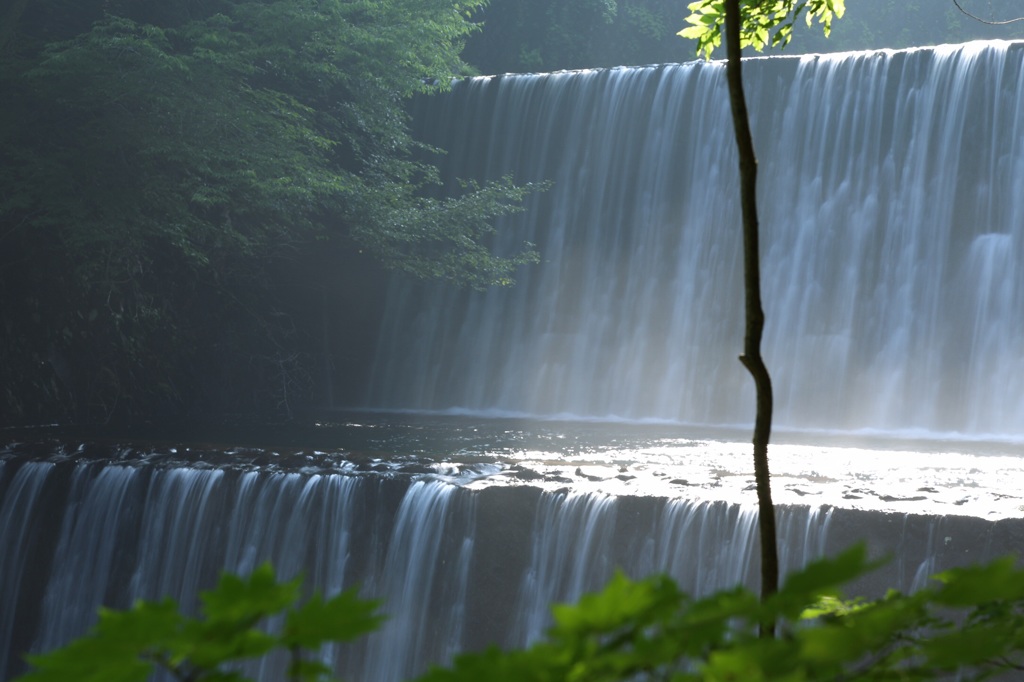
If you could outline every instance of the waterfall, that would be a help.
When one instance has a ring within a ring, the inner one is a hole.
[[[381,601],[389,619],[378,634],[322,653],[344,679],[398,682],[464,651],[536,641],[550,622],[549,605],[601,587],[617,569],[635,577],[665,571],[693,595],[756,581],[756,507],[710,499],[714,485],[670,488],[692,492],[693,500],[573,489],[580,475],[558,490],[529,485],[492,462],[528,446],[511,439],[483,456],[472,483],[448,474],[448,463],[404,468],[333,454],[245,458],[231,451],[206,458],[183,454],[0,447],[0,681],[23,671],[22,654],[57,647],[85,633],[100,606],[127,607],[136,599],[174,598],[191,614],[222,571],[244,573],[269,560],[285,580],[302,574],[309,589],[331,596],[351,587]],[[442,98],[426,102],[418,117],[426,141],[448,149],[444,177],[495,178],[512,171],[520,181],[552,179],[553,189],[530,199],[525,213],[504,220],[495,247],[506,252],[525,241],[536,242],[544,263],[524,271],[514,289],[471,292],[392,282],[368,402],[377,407],[665,420],[707,424],[750,423],[751,383],[736,359],[743,329],[734,158],[721,64],[693,64],[467,79]],[[767,361],[776,378],[778,422],[796,428],[942,432],[1019,437],[1024,423],[1024,266],[1024,149],[1022,44],[993,42],[915,50],[752,60],[746,76],[761,166]],[[783,573],[863,540],[872,556],[896,559],[852,588],[867,595],[917,588],[933,572],[1018,548],[1022,521],[781,505],[777,513]],[[271,658],[244,669],[258,681],[281,680],[284,661]]]
[[[753,386],[736,358],[742,346],[742,292],[736,165],[722,63],[691,64],[474,78],[455,83],[452,93],[424,102],[417,118],[424,139],[449,151],[440,161],[446,178],[492,179],[511,172],[520,181],[553,180],[553,189],[529,200],[527,212],[502,221],[496,249],[505,253],[526,241],[537,244],[543,263],[522,270],[514,288],[473,293],[396,281],[390,291],[367,402],[379,408],[671,420],[699,424],[749,423],[753,410]],[[776,422],[780,427],[1021,437],[1024,413],[1024,357],[1017,341],[1024,336],[1024,44],[980,42],[935,48],[750,60],[745,72],[760,170],[763,290],[767,320],[764,354],[776,384]]]
[[[424,660],[446,660],[460,648],[472,542],[472,510],[465,511],[460,519],[461,527],[454,538],[450,537],[451,507],[456,487],[440,482],[416,481],[407,489],[397,512],[392,539],[389,543],[381,580],[374,591],[387,596],[387,608],[392,615],[381,630],[370,636],[363,674],[355,677],[396,682],[408,679],[420,671]]]
[[[347,679],[393,682],[409,679],[432,663],[446,662],[457,652],[493,645],[522,646],[536,640],[550,624],[549,606],[600,588],[617,569],[637,578],[661,571],[673,576],[684,590],[697,595],[741,584],[756,585],[756,507],[715,501],[611,496],[597,492],[545,491],[527,486],[469,489],[427,476],[403,478],[324,471],[291,472],[95,461],[36,462],[13,459],[0,464],[0,681],[23,671],[22,654],[55,648],[88,631],[100,606],[125,608],[137,599],[175,598],[187,612],[196,612],[199,592],[213,586],[222,570],[244,574],[269,560],[283,579],[303,574],[308,588],[329,596],[355,586],[366,596],[381,599],[388,618],[382,630],[357,643],[328,649],[323,656]],[[978,527],[962,530],[963,520],[864,514],[853,520],[858,538],[876,542],[875,554],[899,552],[900,561],[881,584],[909,587],[915,575],[961,561],[988,557],[991,548],[1007,545],[997,524],[974,520]],[[851,542],[848,532],[832,518],[841,510],[782,507],[778,513],[784,573]],[[286,661],[273,658],[248,665],[246,673],[265,681],[280,679]],[[985,544],[967,552],[966,540]],[[949,535],[958,541],[946,557]]]
[[[615,511],[614,498],[604,495],[567,493],[542,493],[532,534],[529,569],[523,575],[521,593],[527,602],[519,612],[512,643],[522,648],[540,639],[549,623],[546,608],[553,603],[575,601],[591,586],[597,582],[594,577],[606,577],[611,573],[608,563],[611,559],[610,545]]]
[[[16,618],[19,598],[27,569],[31,570],[31,549],[32,539],[38,536],[39,519],[36,510],[42,487],[48,475],[53,468],[53,464],[31,462],[21,467],[7,485],[0,488],[3,493],[3,501],[0,505],[0,676],[7,669],[10,657],[25,640],[21,637],[15,637],[21,624]],[[6,473],[7,466],[0,462],[0,473]]]

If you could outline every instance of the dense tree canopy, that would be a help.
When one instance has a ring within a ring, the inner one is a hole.
[[[279,262],[347,244],[410,274],[477,286],[508,283],[516,266],[536,258],[530,246],[498,258],[483,243],[495,216],[514,210],[527,191],[507,181],[486,187],[468,186],[462,196],[439,200],[430,195],[436,172],[410,134],[403,102],[413,95],[441,90],[465,68],[459,55],[481,0],[241,0],[150,2],[45,0],[8,6],[16,22],[5,26],[0,74],[6,104],[0,117],[0,295],[5,303],[0,343],[5,359],[1,423],[44,415],[106,419],[118,412],[138,413],[182,400],[191,390],[181,383],[199,375],[197,349],[230,348],[246,375],[270,372],[285,387],[299,378],[290,324],[271,282]]]

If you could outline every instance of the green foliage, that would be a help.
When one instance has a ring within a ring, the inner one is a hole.
[[[517,187],[510,176],[482,188],[472,181],[463,182],[465,194],[441,201],[424,196],[411,205],[390,195],[386,190],[368,192],[364,196],[364,212],[371,217],[365,224],[372,225],[385,220],[391,227],[386,230],[374,230],[359,226],[352,229],[359,242],[380,253],[386,253],[391,266],[420,277],[458,281],[478,289],[493,285],[508,285],[514,282],[512,274],[519,265],[538,262],[538,256],[531,243],[525,245],[527,250],[505,259],[495,259],[483,242],[484,236],[495,231],[495,220],[502,215],[520,210],[522,201],[529,193],[546,188],[547,184],[533,182]]]
[[[886,48],[902,48],[963,42],[982,39],[1019,39],[1024,37],[1024,25],[1019,23],[1004,25],[990,25],[971,19],[958,10],[951,1],[938,3],[924,0],[860,0],[848,6],[842,21],[836,24],[829,38],[825,40],[820,31],[804,30],[794,37],[791,49],[801,52],[834,52]],[[1020,15],[1020,3],[1016,0],[971,0],[960,5],[989,20],[1007,19]]]
[[[281,651],[292,656],[289,668],[291,680],[324,680],[331,672],[323,665],[310,658],[325,642],[349,641],[376,629],[381,621],[376,603],[362,599],[350,590],[326,600],[317,594],[300,604],[299,581],[278,582],[273,569],[264,564],[246,578],[224,575],[214,589],[202,595],[202,612],[198,618],[183,617],[173,601],[140,602],[125,612],[101,610],[99,621],[91,633],[65,647],[43,655],[28,657],[35,669],[19,679],[23,682],[66,682],[71,679],[83,682],[144,682],[157,668],[171,672],[176,678],[195,682],[244,680],[231,664]],[[284,626],[276,630],[267,626],[268,619],[284,615]]]
[[[1019,39],[1024,36],[1022,24],[988,25],[967,17],[950,2],[935,2],[919,0],[859,0],[855,3],[794,0],[762,0],[741,3],[744,21],[744,45],[766,50],[788,46],[797,53],[844,51],[910,47],[962,42],[981,39]],[[679,34],[698,40],[698,53],[707,56],[720,41],[722,20],[720,3],[708,1],[690,3],[690,15],[686,21],[690,25]],[[992,19],[1015,17],[1019,12],[1019,4],[1014,0],[988,0],[984,3],[974,2],[963,5]],[[833,25],[833,20],[839,16],[844,20]],[[819,24],[823,30],[815,30],[812,24]],[[797,20],[803,12],[805,21]]]
[[[459,56],[465,40],[477,28],[470,18],[484,0],[232,0],[141,3],[124,0],[84,0],[69,8],[60,0],[29,3],[0,60],[0,86],[7,95],[0,119],[0,298],[3,302],[0,422],[148,417],[161,405],[194,403],[208,373],[199,366],[230,367],[228,356],[206,357],[222,347],[243,364],[222,385],[242,376],[301,389],[307,368],[288,312],[296,305],[281,298],[278,271],[326,250],[364,252],[391,269],[476,287],[510,284],[517,267],[537,260],[531,244],[499,256],[487,244],[497,218],[519,209],[522,199],[539,186],[519,187],[507,180],[437,199],[436,168],[420,159],[430,152],[412,138],[405,106],[411,96],[442,91],[466,68]],[[240,385],[242,398],[265,389]]]
[[[844,0],[740,0],[741,24],[741,47],[752,47],[759,51],[769,46],[785,46],[790,42],[797,19],[804,14],[807,25],[811,26],[816,19],[820,23],[826,36],[830,34],[833,18],[844,16],[845,8]],[[723,0],[698,0],[687,5],[692,14],[685,19],[690,25],[678,33],[682,37],[697,40],[697,53],[709,58],[716,47],[721,45],[725,16]]]
[[[892,593],[881,599],[845,601],[837,597],[840,586],[872,567],[861,549],[854,549],[830,560],[821,561],[791,576],[780,591],[763,602],[747,590],[725,591],[698,600],[681,593],[667,578],[658,576],[635,582],[617,575],[602,593],[585,597],[577,605],[556,607],[556,624],[547,639],[524,651],[501,653],[493,651],[459,657],[450,669],[433,669],[420,682],[456,682],[483,679],[510,680],[701,680],[705,681],[914,680],[943,679],[957,673],[962,680],[984,679],[1001,671],[1020,670],[1024,651],[1024,573],[1008,560],[977,568],[959,569],[940,575],[938,584],[911,595]],[[776,638],[759,638],[758,625],[772,622],[780,623]]]
[[[374,233],[402,229],[401,212],[418,210],[418,190],[433,181],[433,169],[409,158],[415,147],[401,102],[414,94],[442,90],[460,67],[461,42],[474,26],[464,18],[481,2],[454,3],[450,0],[329,1],[279,0],[224,4],[224,11],[171,29],[109,15],[82,36],[46,46],[37,64],[23,71],[21,80],[34,101],[31,110],[51,112],[42,122],[20,121],[38,142],[13,158],[33,180],[20,186],[22,193],[47,192],[42,196],[18,196],[18,203],[46,213],[22,229],[51,226],[61,230],[70,248],[89,254],[82,267],[94,268],[139,258],[147,239],[157,238],[199,268],[239,255],[266,254],[291,247],[309,233],[322,233],[331,219],[354,223],[356,237],[388,263],[392,253],[371,238]],[[476,203],[496,215],[519,200],[524,193],[506,183]],[[398,211],[366,212],[363,206],[378,203],[384,195]],[[467,277],[479,277],[499,260],[477,262]],[[457,251],[464,235],[460,233],[449,249]]]
[[[841,586],[873,567],[859,547],[831,559],[822,560],[791,576],[778,593],[763,601],[746,589],[727,590],[699,599],[682,593],[667,576],[654,576],[636,582],[618,573],[601,592],[584,596],[577,604],[554,606],[555,623],[544,640],[525,650],[503,652],[496,649],[461,656],[448,668],[433,668],[419,682],[563,682],[642,680],[704,681],[927,680],[959,675],[960,680],[978,680],[1024,667],[1024,572],[1010,559],[941,573],[930,587],[909,596],[893,592],[880,599],[845,601],[839,597]],[[139,603],[126,612],[103,611],[93,632],[61,649],[29,659],[35,668],[17,682],[113,681],[142,682],[155,668],[170,670],[179,680],[243,680],[235,664],[282,650],[292,657],[288,673],[293,680],[327,680],[330,672],[313,654],[327,642],[348,642],[375,629],[381,621],[376,604],[347,591],[325,601],[317,595],[301,603],[298,581],[279,582],[265,565],[246,578],[224,576],[215,589],[203,595],[200,618],[182,617],[173,602]],[[775,639],[757,636],[762,623],[779,623]],[[267,621],[282,614],[279,628],[268,627]]]

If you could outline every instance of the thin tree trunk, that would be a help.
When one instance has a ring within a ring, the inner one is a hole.
[[[752,376],[756,386],[756,417],[753,437],[755,477],[759,509],[759,531],[761,550],[761,594],[763,598],[775,593],[778,588],[779,573],[774,509],[771,494],[768,456],[773,404],[771,380],[760,353],[764,316],[761,304],[759,258],[759,232],[756,199],[757,162],[753,144],[742,81],[740,35],[740,0],[725,0],[725,20],[727,55],[727,80],[735,134],[738,150],[742,209],[746,324],[743,353],[739,358]],[[762,635],[771,636],[774,627],[762,629]]]

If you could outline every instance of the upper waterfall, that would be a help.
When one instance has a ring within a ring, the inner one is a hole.
[[[552,190],[530,199],[527,211],[500,224],[498,250],[533,241],[543,262],[522,271],[516,287],[477,292],[396,282],[390,290],[367,405],[392,409],[449,409],[673,420],[710,424],[749,423],[753,413],[753,384],[736,358],[742,347],[742,282],[737,171],[722,63],[688,64],[469,79],[455,84],[452,93],[426,102],[415,117],[422,139],[449,151],[441,163],[446,178],[493,179],[512,172],[518,181],[553,180]],[[750,60],[745,72],[760,173],[763,296],[767,321],[764,353],[776,390],[776,424],[793,428],[938,432],[1019,437],[1024,433],[1024,105],[1024,43],[980,42],[934,48]]]

